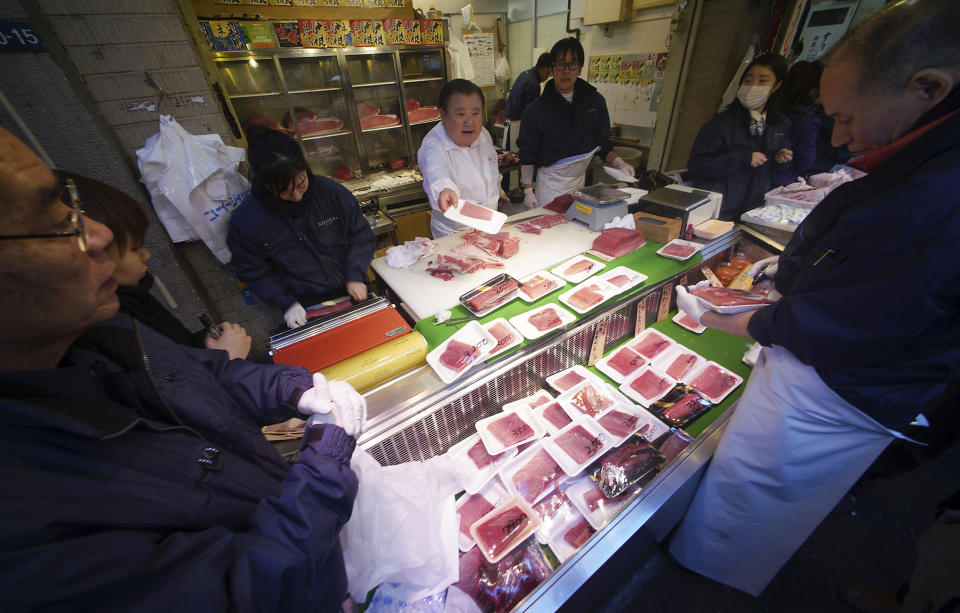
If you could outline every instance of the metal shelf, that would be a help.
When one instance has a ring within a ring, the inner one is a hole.
[[[320,134],[313,134],[302,136],[301,137],[303,141],[311,141],[340,136],[349,135],[353,134],[353,130],[339,130]]]
[[[288,93],[292,95],[295,94],[320,93],[335,92],[342,92],[342,87],[326,87],[324,88],[307,89],[293,90],[289,90]]]
[[[410,79],[404,78],[403,81],[405,84],[410,83],[420,83],[427,82],[442,81],[444,77],[422,77],[420,78],[412,78]]]
[[[243,99],[260,97],[264,97],[277,96],[281,95],[281,91],[272,91],[270,92],[262,92],[246,94],[226,94],[231,99]]]
[[[379,131],[390,130],[400,128],[404,128],[403,123],[398,121],[398,123],[393,125],[373,128],[362,129],[361,132],[364,133],[375,132]]]
[[[388,86],[396,86],[396,82],[390,81],[381,82],[361,83],[353,84],[352,87],[356,89],[359,88],[377,87]]]

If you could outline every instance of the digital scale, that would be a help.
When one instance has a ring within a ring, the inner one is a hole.
[[[631,197],[631,194],[611,187],[603,183],[583,188],[576,192],[576,198],[564,214],[568,220],[578,220],[586,224],[591,231],[599,231],[608,223],[617,217],[621,217],[628,214],[628,201]]]

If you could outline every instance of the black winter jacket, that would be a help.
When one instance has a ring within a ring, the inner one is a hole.
[[[523,164],[531,164],[540,167],[550,166],[561,159],[585,153],[599,146],[598,154],[602,159],[613,149],[610,140],[610,119],[604,98],[594,87],[580,78],[575,82],[573,100],[569,104],[557,90],[552,79],[545,84],[543,93],[526,108],[522,115],[520,133],[518,140],[519,156]]]

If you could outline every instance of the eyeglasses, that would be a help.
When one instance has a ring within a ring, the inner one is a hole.
[[[83,210],[74,181],[70,179],[66,179],[66,186],[72,209],[70,221],[72,227],[70,231],[13,235],[0,235],[0,240],[38,239],[43,238],[76,237],[79,248],[83,252],[88,252],[88,234],[85,227]]]
[[[565,63],[554,63],[552,66],[555,71],[568,70],[575,70],[581,67],[579,62],[567,62]]]

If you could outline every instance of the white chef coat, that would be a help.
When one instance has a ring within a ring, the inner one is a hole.
[[[501,176],[498,169],[497,156],[490,133],[484,128],[471,146],[463,147],[456,144],[449,138],[442,124],[438,123],[425,136],[418,152],[418,162],[423,179],[424,188],[433,210],[431,228],[434,238],[445,236],[468,227],[448,220],[438,208],[437,201],[443,189],[453,189],[461,199],[495,209],[499,199]]]
[[[684,567],[756,597],[850,488],[894,438],[895,434],[839,396],[823,382],[815,369],[798,361],[787,349],[777,346],[764,348],[692,502],[670,543],[670,552]]]

